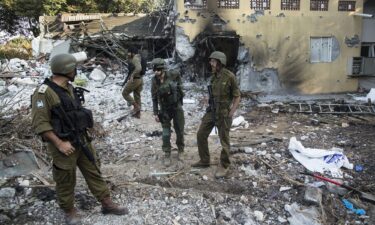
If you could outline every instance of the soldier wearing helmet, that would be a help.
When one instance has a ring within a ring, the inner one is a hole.
[[[83,107],[81,100],[83,99],[78,96],[77,89],[73,87],[70,82],[75,81],[77,62],[74,56],[67,54],[60,54],[52,58],[50,64],[53,75],[50,79],[46,78],[41,86],[36,89],[32,97],[32,125],[37,134],[41,135],[44,141],[48,142],[48,149],[52,156],[53,162],[53,178],[56,183],[56,193],[59,206],[64,211],[67,224],[78,224],[80,219],[74,206],[74,189],[76,181],[76,167],[78,166],[84,176],[89,188],[93,194],[102,204],[102,213],[106,213],[121,215],[126,214],[128,210],[113,203],[110,197],[110,193],[106,183],[101,176],[99,168],[97,164],[98,161],[95,148],[91,144],[90,136],[88,136],[87,129],[93,127],[93,119],[91,111]]]
[[[127,101],[128,105],[132,105],[133,107],[133,111],[132,116],[138,118],[140,118],[141,105],[141,92],[143,89],[142,68],[141,61],[141,57],[138,53],[138,49],[134,47],[129,47],[128,52],[128,67],[129,79],[125,86],[125,87],[122,93],[123,98]],[[133,93],[133,97],[129,94]]]
[[[180,74],[176,71],[167,71],[164,60],[160,58],[155,58],[152,62],[155,75],[152,79],[152,85],[151,90],[153,105],[153,110],[155,121],[161,123],[163,129],[162,138],[163,143],[162,148],[165,154],[164,161],[164,165],[168,167],[171,163],[171,145],[170,141],[171,135],[171,122],[173,119],[173,126],[176,133],[176,144],[178,148],[178,153],[177,157],[180,161],[181,156],[184,151],[184,123],[185,125],[184,112],[182,106],[184,94],[182,88],[182,84]]]
[[[209,61],[212,71],[210,83],[212,90],[212,99],[211,104],[215,104],[215,107],[210,106],[203,117],[197,134],[197,141],[200,160],[192,165],[192,167],[210,167],[210,157],[207,140],[210,133],[215,126],[218,128],[218,133],[222,147],[220,159],[220,163],[215,174],[216,178],[226,177],[228,175],[230,163],[229,155],[230,151],[230,145],[229,132],[232,122],[232,118],[239,105],[240,99],[240,91],[235,76],[232,72],[225,68],[227,61],[226,55],[222,52],[218,51],[213,51],[209,58]]]

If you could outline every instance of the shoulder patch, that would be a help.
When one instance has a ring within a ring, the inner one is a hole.
[[[40,93],[44,94],[48,87],[48,85],[44,84],[43,84],[39,87],[38,92],[39,93]]]

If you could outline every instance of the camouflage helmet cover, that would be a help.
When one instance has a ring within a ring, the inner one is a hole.
[[[155,58],[154,60],[153,58],[152,64],[154,69],[164,69],[165,67],[165,61],[161,58]]]
[[[77,65],[77,61],[75,57],[73,55],[69,54],[61,54],[54,56],[51,60],[50,64],[52,73],[58,75],[65,75],[70,73],[75,70]]]
[[[209,57],[211,59],[216,59],[220,61],[222,63],[220,64],[226,65],[227,60],[226,55],[222,52],[218,51],[214,51],[214,53],[213,51]]]

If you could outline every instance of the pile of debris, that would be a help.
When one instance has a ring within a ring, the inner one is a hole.
[[[104,216],[100,214],[100,206],[89,192],[82,176],[78,175],[76,194],[76,205],[82,213],[84,224],[288,224],[374,224],[374,207],[371,202],[371,195],[375,190],[371,182],[374,175],[373,169],[374,123],[373,112],[351,107],[361,105],[372,107],[367,100],[360,102],[349,95],[329,96],[274,96],[258,94],[248,98],[244,97],[233,121],[231,135],[231,146],[232,163],[230,176],[226,179],[216,180],[213,175],[219,160],[221,148],[218,136],[213,132],[209,139],[212,167],[202,170],[194,170],[189,166],[198,159],[196,134],[201,118],[205,112],[207,96],[206,89],[207,81],[189,82],[187,77],[183,77],[185,94],[184,107],[186,120],[185,131],[186,152],[181,161],[174,160],[176,152],[172,152],[172,165],[167,168],[162,165],[161,126],[154,121],[152,114],[151,85],[152,71],[148,70],[145,75],[142,96],[142,120],[129,117],[131,109],[122,98],[121,93],[126,70],[121,69],[125,66],[115,58],[95,57],[80,66],[76,82],[90,91],[85,97],[85,106],[93,111],[95,121],[94,142],[101,160],[103,175],[112,189],[114,200],[130,208],[131,214],[125,217]],[[1,141],[0,224],[63,224],[63,215],[58,208],[51,171],[51,163],[44,144],[31,130],[30,105],[30,96],[37,85],[50,75],[46,58],[27,61],[14,59],[2,64],[0,90],[0,137]],[[354,191],[316,179],[316,174],[306,176],[306,170],[319,172],[325,177],[331,177],[337,183],[355,187]],[[179,67],[170,58],[167,63],[170,68]],[[176,140],[173,134],[172,143]]]

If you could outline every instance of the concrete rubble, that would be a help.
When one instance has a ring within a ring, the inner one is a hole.
[[[198,160],[196,132],[207,105],[206,80],[202,79],[193,83],[183,76],[185,93],[184,107],[186,120],[185,130],[186,152],[181,161],[175,159],[176,153],[172,151],[172,167],[165,168],[162,163],[161,138],[161,127],[152,118],[151,83],[153,72],[149,69],[144,77],[144,86],[142,94],[142,120],[129,117],[131,109],[121,97],[121,84],[125,77],[124,73],[116,64],[115,60],[110,64],[96,59],[90,66],[84,64],[78,68],[80,76],[89,92],[85,96],[85,106],[93,110],[95,122],[94,143],[101,159],[103,174],[112,190],[114,200],[130,209],[130,215],[121,217],[101,215],[99,204],[90,193],[81,175],[78,175],[76,191],[76,205],[83,217],[83,224],[109,225],[114,224],[244,224],[248,225],[265,224],[374,224],[374,205],[358,199],[361,208],[367,207],[369,213],[364,216],[358,216],[347,211],[341,202],[341,196],[349,193],[332,184],[318,183],[314,178],[299,174],[306,169],[288,152],[288,144],[291,137],[297,137],[306,147],[328,149],[335,147],[343,148],[350,162],[364,166],[363,173],[343,168],[342,180],[366,192],[374,193],[373,178],[373,136],[375,120],[371,114],[349,115],[297,113],[295,106],[289,103],[307,101],[312,102],[345,100],[355,102],[349,95],[327,96],[279,96],[265,95],[249,97],[244,93],[240,108],[235,115],[231,133],[232,153],[231,175],[226,179],[216,180],[213,175],[217,166],[221,149],[217,135],[209,136],[209,142],[213,166],[204,170],[192,170],[189,165]],[[41,168],[0,179],[0,224],[62,224],[64,217],[57,204],[51,170],[51,160],[40,138],[35,136],[30,127],[30,96],[37,85],[50,75],[47,59],[25,61],[13,59],[2,65],[2,70],[16,74],[14,78],[2,78],[0,84],[0,116],[1,160],[14,153],[14,142],[32,150]],[[177,65],[171,58],[167,63],[171,68]],[[176,137],[172,135],[172,146]]]

